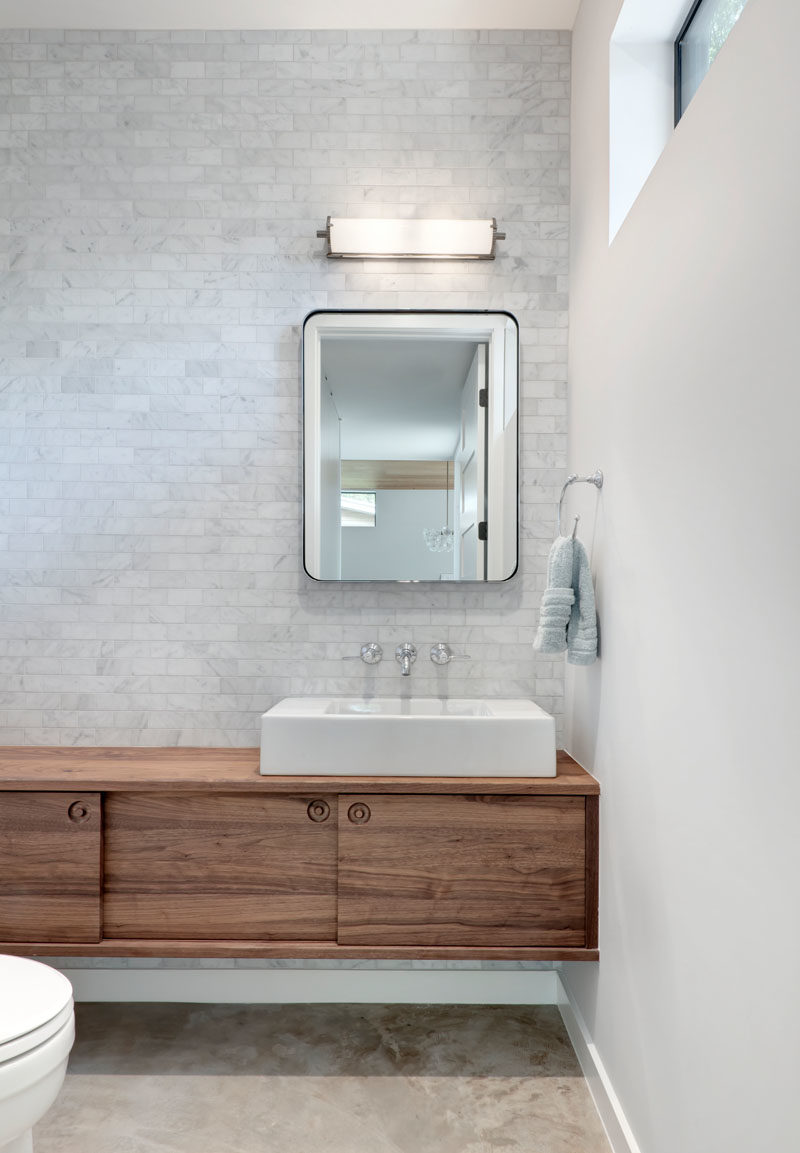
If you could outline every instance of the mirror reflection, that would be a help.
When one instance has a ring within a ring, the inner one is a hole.
[[[419,313],[340,312],[311,314],[304,325],[305,563],[308,575],[325,580],[438,581],[507,579],[517,566],[517,328],[507,313]]]

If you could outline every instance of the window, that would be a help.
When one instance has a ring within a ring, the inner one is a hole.
[[[341,527],[376,527],[376,492],[352,491],[341,491]]]
[[[675,42],[675,123],[677,124],[744,8],[746,0],[695,0]]]

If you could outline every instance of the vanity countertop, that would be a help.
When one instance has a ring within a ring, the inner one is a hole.
[[[6,746],[0,749],[0,790],[166,792],[200,792],[210,789],[218,791],[293,794],[309,792],[342,793],[435,793],[464,794],[502,793],[517,795],[598,795],[600,784],[562,749],[557,754],[557,776],[549,778],[503,777],[437,777],[260,775],[258,748],[182,748]]]

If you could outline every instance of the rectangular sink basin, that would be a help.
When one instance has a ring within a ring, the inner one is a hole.
[[[449,776],[517,776],[552,777],[556,775],[555,719],[530,700],[500,700],[373,698],[295,698],[286,698],[262,715],[260,770],[262,774]]]

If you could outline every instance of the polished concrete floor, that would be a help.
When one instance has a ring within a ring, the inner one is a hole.
[[[77,1038],[64,1088],[56,1104],[35,1131],[35,1153],[495,1153],[611,1153],[556,1008],[546,1007],[315,1005],[272,1006],[128,1004],[84,1004],[77,1006]]]

